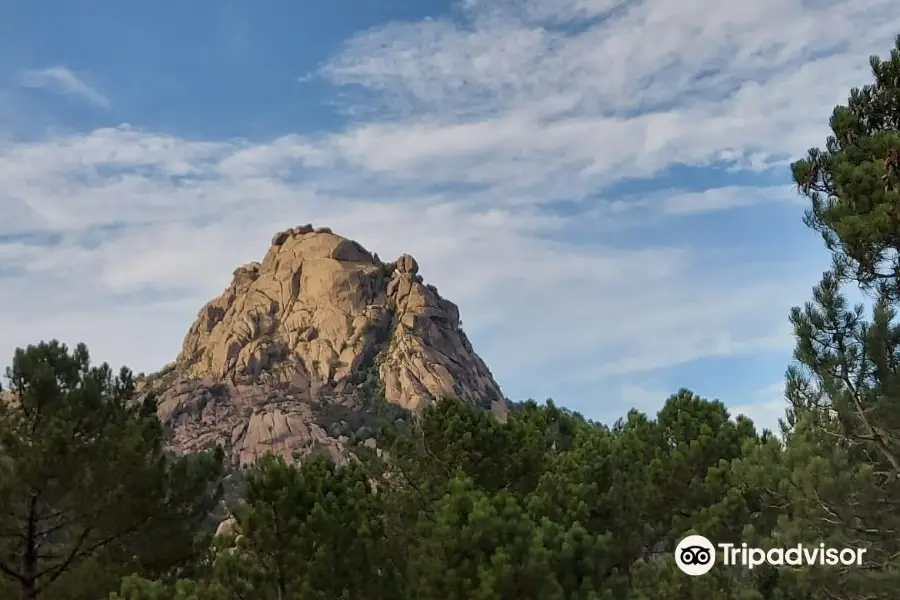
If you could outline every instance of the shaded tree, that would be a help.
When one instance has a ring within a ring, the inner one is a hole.
[[[246,501],[236,513],[236,536],[231,544],[215,550],[212,564],[204,583],[183,584],[182,594],[208,595],[220,599],[297,600],[397,598],[397,570],[390,565],[386,553],[387,535],[382,518],[382,503],[362,465],[355,463],[341,468],[324,457],[308,458],[298,467],[286,464],[280,456],[268,454],[246,474]],[[122,589],[122,597],[128,600],[139,597],[137,587],[133,590]]]
[[[900,58],[900,36],[888,59],[870,58],[874,83],[851,91],[847,104],[836,107],[830,121],[832,131],[823,148],[810,149],[806,158],[792,165],[794,181],[811,203],[805,222],[822,236],[833,257],[833,269],[824,275],[807,306],[792,309],[791,318],[797,340],[794,363],[787,372],[787,396],[791,406],[784,425],[785,443],[780,484],[787,511],[777,534],[783,539],[867,548],[864,567],[824,570],[809,567],[801,573],[809,591],[831,598],[892,598],[900,585],[900,544],[898,540],[900,505],[900,350],[900,325],[897,321],[897,304],[900,300]],[[853,282],[874,299],[869,317],[864,305],[851,306],[842,287]]]
[[[160,576],[192,557],[195,532],[218,500],[221,453],[189,458],[170,457],[162,448],[162,431],[152,399],[135,405],[132,373],[124,367],[116,377],[107,364],[92,367],[86,346],[80,344],[70,353],[66,346],[55,341],[17,350],[6,373],[10,388],[0,406],[0,574],[27,600],[43,597],[62,598],[78,589],[95,598],[104,581],[75,580],[92,572],[91,565],[102,565],[101,573],[141,571]]]

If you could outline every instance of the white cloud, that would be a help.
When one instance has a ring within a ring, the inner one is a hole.
[[[733,186],[718,188],[713,188],[694,193],[672,194],[671,190],[660,199],[665,213],[673,215],[689,215],[771,202],[779,202],[797,200],[798,196],[790,186],[773,186],[756,188]]]
[[[469,20],[461,24],[445,20],[393,24],[366,32],[348,41],[342,53],[322,67],[321,74],[334,83],[360,86],[368,91],[366,105],[352,104],[355,114],[368,107],[374,115],[415,119],[415,127],[405,120],[356,129],[342,140],[352,156],[369,168],[411,176],[425,171],[429,176],[468,180],[527,174],[526,185],[564,174],[574,195],[617,178],[649,176],[669,164],[701,164],[721,160],[756,166],[804,151],[818,137],[833,105],[845,99],[849,87],[868,77],[867,55],[886,51],[900,26],[900,8],[886,0],[835,1],[819,7],[799,0],[767,0],[753,3],[692,0],[676,3],[660,0],[626,3],[605,20],[581,22],[574,33],[548,25],[606,11],[612,2],[531,0],[524,2],[468,2]]]
[[[782,379],[756,392],[757,402],[750,402],[735,406],[729,410],[733,416],[744,415],[750,418],[756,426],[757,430],[768,429],[776,434],[780,433],[779,420],[784,418],[787,405],[784,393],[785,383]]]
[[[785,160],[824,140],[828,115],[852,85],[867,83],[867,55],[886,52],[900,26],[900,5],[886,0],[764,0],[754,3],[708,0],[621,2],[602,0],[467,1],[463,21],[439,20],[393,24],[354,36],[320,71],[330,82],[358,91],[343,107],[367,120],[319,137],[290,134],[271,141],[194,141],[124,126],[38,142],[0,145],[0,212],[0,259],[15,268],[0,281],[1,354],[44,335],[86,340],[99,356],[149,370],[171,359],[201,303],[224,288],[235,265],[261,258],[274,231],[311,221],[357,239],[387,260],[405,251],[417,256],[426,279],[461,306],[466,329],[507,390],[519,382],[546,381],[591,386],[708,357],[783,351],[792,343],[784,325],[787,307],[803,301],[817,275],[805,255],[748,261],[758,247],[719,247],[678,229],[691,218],[742,206],[764,211],[768,202],[794,202],[790,188],[752,175],[775,164],[784,172]],[[698,169],[721,163],[742,174],[739,183],[683,189],[666,185],[644,195],[614,193],[630,179],[653,179],[677,164]],[[56,244],[1,243],[37,232],[59,236]],[[654,237],[662,228],[669,235],[664,243]]]
[[[647,414],[652,417],[659,409],[665,400],[671,396],[674,390],[668,390],[662,389],[657,386],[648,386],[643,383],[632,383],[622,387],[620,394],[622,400],[627,407],[636,409]],[[616,417],[625,416],[616,414]]]
[[[23,87],[49,90],[61,94],[77,97],[93,105],[107,109],[111,105],[108,97],[90,85],[82,78],[66,67],[55,66],[37,70],[28,70],[22,74],[20,82]]]
[[[282,141],[250,148],[245,144],[195,144],[126,129],[95,132],[83,138],[16,146],[0,156],[0,181],[5,182],[4,205],[17,219],[4,222],[0,235],[19,235],[31,231],[60,232],[62,240],[55,247],[3,244],[5,262],[18,265],[20,275],[6,278],[0,292],[0,307],[16,307],[14,320],[3,325],[9,344],[27,343],[39,332],[50,336],[71,315],[61,331],[80,331],[95,347],[116,347],[109,338],[134,329],[136,338],[164,336],[153,356],[143,344],[119,343],[117,357],[146,370],[173,357],[185,329],[203,302],[226,286],[235,265],[262,257],[273,231],[310,220],[351,236],[388,259],[405,251],[415,254],[427,279],[462,306],[465,325],[494,369],[507,378],[546,368],[587,380],[660,368],[706,356],[765,350],[789,303],[806,291],[787,262],[763,281],[747,277],[753,265],[718,271],[707,266],[703,249],[646,243],[643,248],[625,249],[595,241],[580,243],[554,240],[552,236],[596,223],[599,231],[605,216],[547,214],[538,208],[503,206],[485,207],[481,193],[433,195],[396,203],[375,186],[364,199],[318,190],[330,178],[292,181],[267,173],[281,158]],[[144,320],[112,329],[101,326],[101,315],[120,315],[141,297],[151,312],[158,301],[172,309],[172,296],[182,311],[166,325]],[[342,183],[352,190],[365,181],[349,179]],[[678,195],[673,192],[665,202],[679,204]]]

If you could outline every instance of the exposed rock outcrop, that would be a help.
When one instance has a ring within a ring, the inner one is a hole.
[[[159,393],[158,414],[171,431],[173,447],[184,452],[224,445],[236,464],[247,464],[268,450],[279,452],[289,461],[317,450],[344,461],[346,440],[372,437],[364,413],[371,410],[371,393],[380,389],[386,402],[416,413],[441,396],[452,395],[471,401],[505,418],[506,405],[498,386],[460,328],[458,306],[440,296],[434,286],[424,284],[415,258],[404,254],[393,263],[383,263],[356,242],[332,233],[330,229],[308,225],[277,233],[263,261],[250,263],[235,270],[232,282],[222,294],[204,306],[186,336],[180,354],[167,373],[146,385]]]

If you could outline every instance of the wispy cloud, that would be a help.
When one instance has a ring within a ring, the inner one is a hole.
[[[61,94],[76,97],[98,107],[107,108],[111,105],[108,97],[90,85],[82,78],[66,67],[55,66],[37,70],[28,70],[21,74],[20,83],[23,87],[48,90]]]
[[[387,259],[409,251],[419,260],[426,278],[462,307],[466,328],[503,383],[541,378],[588,382],[650,371],[701,358],[763,351],[790,340],[781,330],[786,306],[803,298],[808,286],[803,265],[786,261],[766,266],[765,278],[756,264],[735,264],[720,270],[702,246],[634,238],[631,249],[597,239],[565,240],[573,231],[613,229],[627,237],[628,220],[583,212],[567,215],[536,206],[491,201],[502,187],[427,194],[424,181],[398,188],[362,170],[297,166],[309,154],[292,140],[255,145],[193,142],[126,129],[115,129],[49,142],[14,146],[0,156],[0,177],[5,189],[4,210],[15,217],[0,224],[0,235],[28,231],[62,233],[51,245],[7,244],[8,260],[21,266],[20,275],[5,280],[0,293],[0,307],[18,307],[3,328],[9,343],[25,343],[37,336],[69,335],[86,339],[102,353],[145,368],[170,360],[197,308],[226,284],[235,265],[262,257],[273,231],[310,220],[355,238]],[[170,315],[161,322],[133,318],[133,303]],[[669,209],[662,203],[645,207],[645,215],[664,215]],[[122,341],[154,337],[158,349]],[[681,194],[674,190],[665,200],[678,206]],[[291,164],[294,174],[282,172],[284,162]]]
[[[618,177],[648,177],[667,164],[703,164],[718,161],[759,169],[803,150],[822,131],[823,116],[869,73],[865,56],[888,47],[900,26],[899,8],[888,0],[833,1],[826,4],[795,0],[764,0],[756,3],[649,0],[629,2],[536,0],[489,2],[468,0],[465,22],[442,20],[392,24],[351,38],[340,54],[321,68],[321,75],[335,83],[363,90],[353,111],[369,108],[373,116],[403,118],[403,126],[372,126],[357,131],[347,142],[377,169],[419,171],[424,163],[449,161],[446,171],[472,178],[484,173],[524,172],[541,181],[562,167],[580,189]],[[490,163],[483,164],[481,153],[490,153]],[[593,18],[617,7],[606,19]],[[410,145],[397,144],[400,133]]]
[[[784,394],[785,390],[785,382],[782,380],[765,387],[756,393],[756,402],[750,402],[735,406],[730,410],[734,416],[744,415],[752,419],[759,430],[766,428],[775,433],[779,433],[779,420],[784,418],[788,404]]]

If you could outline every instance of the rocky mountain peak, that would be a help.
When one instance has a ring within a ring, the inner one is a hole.
[[[386,403],[415,412],[444,395],[460,396],[505,417],[506,407],[500,389],[460,328],[459,307],[439,295],[436,287],[424,284],[415,258],[405,254],[392,263],[384,263],[358,243],[333,233],[330,229],[305,225],[277,233],[263,260],[238,267],[228,288],[202,308],[188,332],[177,360],[149,386],[159,393],[159,416],[172,428],[175,449],[195,450],[221,443],[231,450],[235,462],[246,463],[265,450],[277,449],[290,460],[318,446],[338,458],[348,437],[346,419],[352,412],[360,422],[373,393]]]

